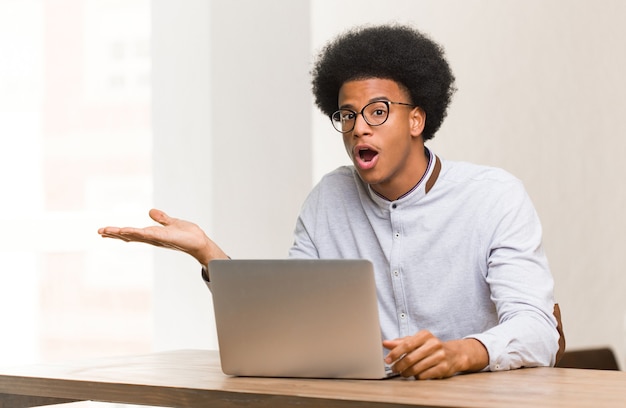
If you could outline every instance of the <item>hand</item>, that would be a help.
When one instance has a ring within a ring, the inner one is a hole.
[[[183,220],[170,217],[162,211],[155,209],[149,211],[149,216],[162,226],[152,226],[143,228],[121,227],[111,227],[99,228],[98,233],[104,238],[113,238],[122,240],[126,242],[144,242],[155,246],[168,248],[178,250],[189,254],[195,258],[203,265],[207,265],[211,259],[224,259],[228,257],[196,224]]]
[[[422,330],[414,335],[398,339],[383,341],[383,346],[390,350],[385,360],[386,364],[392,364],[392,370],[405,377],[413,376],[417,379],[431,379],[451,377],[459,372],[479,371],[488,364],[488,353],[482,343],[474,339],[465,339],[443,342],[428,331]]]

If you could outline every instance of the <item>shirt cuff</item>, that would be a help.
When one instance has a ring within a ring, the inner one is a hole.
[[[202,279],[207,282],[211,281],[209,279],[208,270],[206,266],[204,265],[202,265],[201,272]]]

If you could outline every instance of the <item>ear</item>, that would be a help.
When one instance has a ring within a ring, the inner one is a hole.
[[[410,113],[410,124],[411,136],[416,137],[421,136],[424,129],[426,118],[426,113],[423,109],[419,107],[415,107]]]

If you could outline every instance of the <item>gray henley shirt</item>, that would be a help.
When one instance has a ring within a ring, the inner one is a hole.
[[[559,337],[554,316],[553,281],[542,247],[542,229],[534,207],[521,182],[504,170],[466,163],[441,160],[429,151],[430,159],[427,171],[416,187],[396,201],[390,201],[378,195],[362,181],[353,166],[341,167],[325,176],[306,199],[296,225],[294,243],[290,251],[291,258],[357,258],[371,260],[375,270],[382,336],[389,339],[412,335],[424,328],[443,340],[475,338],[484,344],[489,354],[489,369],[493,371],[530,366],[554,365]]]

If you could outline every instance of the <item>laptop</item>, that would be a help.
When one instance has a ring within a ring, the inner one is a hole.
[[[378,311],[373,265],[368,260],[308,260],[283,259],[279,260],[214,260],[208,263],[222,371],[227,375],[241,376],[326,378],[379,379],[393,375],[389,367],[385,365]]]

